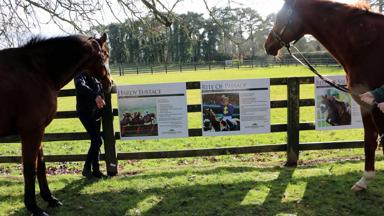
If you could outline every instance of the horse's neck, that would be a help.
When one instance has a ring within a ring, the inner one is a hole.
[[[361,53],[370,51],[377,48],[377,44],[374,43],[379,39],[377,36],[383,27],[383,17],[357,8],[350,7],[346,5],[328,1],[318,0],[309,1],[304,0],[300,1],[301,11],[300,19],[303,20],[305,33],[313,35],[343,66],[350,65],[359,61],[364,61],[362,57]]]
[[[302,19],[305,23],[305,28],[306,34],[310,34],[316,38],[324,47],[330,51],[338,61],[342,64],[346,61],[348,61],[347,56],[351,55],[344,55],[344,53],[347,53],[350,45],[345,38],[348,38],[346,30],[346,26],[342,24],[344,19],[346,18],[346,14],[341,11],[337,13],[330,8],[316,6],[316,4],[321,4],[321,2],[314,1],[314,4],[306,10],[304,10]],[[340,41],[340,38],[344,38],[344,41]]]
[[[37,65],[38,69],[42,70],[41,73],[49,78],[52,84],[54,89],[58,91],[71,81],[75,76],[81,72],[80,67],[84,62],[86,60],[86,56],[84,50],[80,49],[72,52],[68,55],[64,55],[60,50],[49,49],[45,50],[40,48],[41,49],[31,50],[32,60]]]

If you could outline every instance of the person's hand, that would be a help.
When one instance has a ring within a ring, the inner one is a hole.
[[[96,104],[96,106],[100,109],[104,107],[105,106],[105,102],[103,98],[101,96],[97,96],[95,100]]]
[[[374,101],[374,95],[369,91],[360,95],[359,96],[361,101],[362,101],[370,105],[373,105]]]
[[[384,102],[380,103],[377,105],[380,110],[384,113]]]

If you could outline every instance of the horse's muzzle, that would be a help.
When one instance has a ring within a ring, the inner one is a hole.
[[[270,34],[267,39],[264,45],[265,50],[268,55],[276,56],[278,53],[278,52],[282,47],[278,41],[274,40],[274,39]]]

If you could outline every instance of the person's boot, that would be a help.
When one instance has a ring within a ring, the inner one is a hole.
[[[107,176],[103,174],[100,170],[95,170],[92,172],[92,176],[98,178],[106,178]]]
[[[91,169],[89,168],[84,167],[82,173],[82,175],[88,179],[91,179],[93,177]]]

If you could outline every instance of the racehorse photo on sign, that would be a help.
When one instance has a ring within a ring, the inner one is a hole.
[[[117,89],[118,97],[119,116],[121,139],[153,139],[160,138],[183,137],[188,137],[188,131],[187,103],[186,98],[186,83],[168,83],[164,84],[129,85],[119,86]]]
[[[355,102],[349,94],[336,89],[325,82],[319,78],[315,78],[315,100],[316,112],[315,116],[316,124],[316,130],[327,130],[342,129],[361,128],[363,127],[359,105]],[[340,85],[344,86],[346,83],[345,76],[326,76],[333,80]]]
[[[129,101],[130,102],[124,103],[126,101],[122,100],[123,105],[120,106],[122,116],[120,119],[120,126],[121,136],[125,137],[144,136],[158,136],[158,128],[156,116],[157,116],[157,111],[156,102],[155,98],[134,98]]]
[[[218,132],[225,131],[236,131],[240,130],[240,118],[239,97],[238,93],[234,94],[232,93],[226,94],[222,94],[205,94],[202,96],[203,106],[203,130],[206,131]]]

